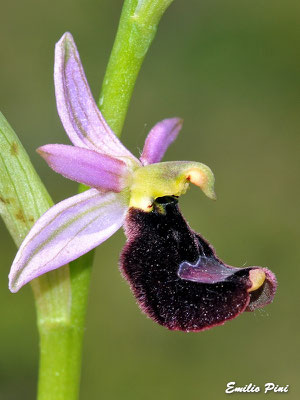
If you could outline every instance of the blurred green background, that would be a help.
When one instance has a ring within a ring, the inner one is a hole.
[[[169,332],[142,315],[118,269],[118,255],[125,239],[121,231],[98,249],[93,273],[84,346],[81,399],[129,400],[228,399],[224,392],[227,382],[234,381],[240,386],[250,383],[262,385],[267,382],[291,386],[288,394],[268,394],[268,398],[300,399],[299,366],[299,195],[297,191],[299,166],[300,86],[300,0],[175,0],[163,19],[157,36],[143,66],[131,104],[123,134],[123,141],[137,156],[142,147],[145,136],[152,125],[163,117],[182,116],[185,121],[184,128],[177,141],[168,151],[165,160],[185,159],[201,161],[209,165],[215,173],[218,202],[211,202],[194,187],[181,200],[181,209],[192,227],[211,241],[221,258],[234,266],[259,265],[270,267],[277,275],[279,286],[274,303],[263,310],[244,314],[223,326],[198,334]],[[55,201],[59,201],[75,193],[77,185],[52,172],[34,151],[38,146],[48,143],[69,143],[56,112],[53,84],[53,51],[55,43],[67,29],[74,35],[93,93],[97,98],[114,37],[122,4],[122,0],[28,0],[22,1],[1,2],[0,47],[0,109],[13,126],[32,158],[33,162]],[[16,250],[2,222],[0,228],[1,267],[0,272],[0,400],[34,400],[38,357],[34,306],[29,285],[13,296],[7,289],[7,275]],[[233,399],[264,398],[264,393],[248,395],[235,394]]]

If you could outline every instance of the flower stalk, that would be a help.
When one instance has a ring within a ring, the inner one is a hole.
[[[40,341],[40,357],[38,391],[38,400],[74,400],[78,399],[79,393],[82,352],[82,346],[85,323],[85,318],[91,269],[93,258],[93,254],[88,252],[85,257],[77,260],[75,267],[70,262],[70,272],[72,295],[72,299],[70,305],[70,316],[69,321],[65,321],[57,324],[53,323],[49,324],[40,323],[39,327]],[[52,271],[44,276],[54,273]]]

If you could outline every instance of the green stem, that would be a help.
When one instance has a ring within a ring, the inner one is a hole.
[[[164,12],[173,0],[126,0],[123,7],[118,30],[105,75],[99,101],[99,106],[107,122],[117,135],[120,136],[123,126],[134,86],[142,63],[156,33],[159,22]]]
[[[40,321],[39,325],[40,341],[40,361],[38,395],[38,400],[73,400],[78,399],[79,391],[82,350],[82,344],[84,332],[86,310],[91,268],[94,255],[90,252],[74,262],[70,263],[70,270],[72,294],[70,320],[56,323],[55,322],[49,323]]]
[[[40,364],[38,400],[76,400],[78,396],[80,376],[82,343],[84,328],[87,299],[94,253],[93,251],[70,263],[71,289],[72,294],[70,320],[62,323],[45,323],[39,317],[40,347]],[[125,0],[116,38],[106,72],[99,102],[99,106],[109,124],[116,134],[120,136],[133,90],[142,62],[155,35],[159,21],[164,12],[173,0]],[[86,189],[85,185],[80,185],[79,192]]]

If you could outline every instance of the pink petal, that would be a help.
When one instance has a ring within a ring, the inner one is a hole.
[[[90,190],[67,199],[50,208],[34,225],[20,247],[12,266],[9,277],[9,287],[12,292],[16,292],[25,284],[35,278],[47,272],[57,268],[77,258],[97,246],[108,238],[122,226],[127,208],[127,200],[123,194],[110,192],[102,193],[95,189]]]
[[[126,164],[119,159],[91,150],[73,146],[58,144],[51,144],[40,147],[37,151],[45,160],[52,169],[67,178],[93,187],[120,192],[125,188],[129,174]]]
[[[143,152],[140,158],[143,165],[146,165],[154,163],[160,162],[169,146],[176,138],[178,134],[182,127],[183,120],[178,118],[169,118],[171,119],[166,119],[159,122],[152,128],[147,137],[144,145]]]
[[[94,100],[87,81],[75,43],[71,34],[67,31],[56,45],[55,54],[55,69],[54,74],[57,108],[63,125],[70,139],[74,145],[99,151],[102,153],[118,157],[128,157],[137,161],[135,157],[122,144],[109,127],[97,106]]]

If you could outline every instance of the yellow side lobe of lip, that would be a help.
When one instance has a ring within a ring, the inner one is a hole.
[[[251,270],[249,274],[249,278],[252,284],[252,285],[248,290],[248,292],[252,292],[260,288],[263,284],[266,278],[265,273],[262,269],[253,269],[255,270]]]

